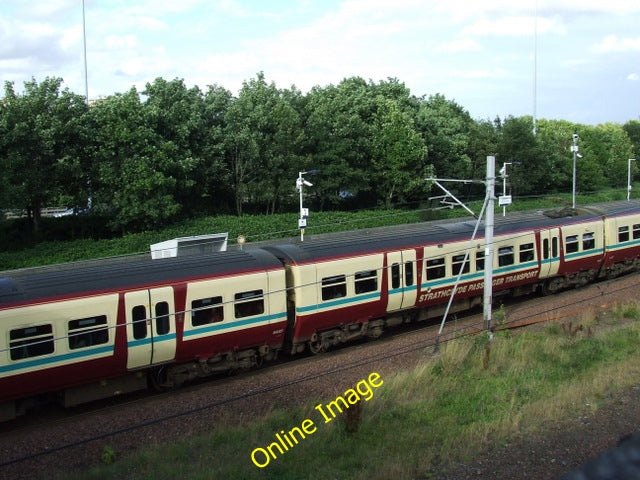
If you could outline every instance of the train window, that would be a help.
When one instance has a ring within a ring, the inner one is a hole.
[[[595,238],[594,233],[590,232],[591,233],[587,233],[583,234],[582,241],[582,246],[583,250],[587,250],[594,249],[595,247]]]
[[[46,325],[42,325],[16,329],[10,331],[10,342],[9,347],[11,360],[17,360],[49,354],[54,352],[54,340],[52,327],[51,323]]]
[[[462,269],[462,273],[468,273],[470,269],[468,257],[465,262],[466,254],[461,254],[459,255],[454,255],[452,258],[452,267],[453,275],[459,275]]]
[[[345,275],[336,275],[338,276],[327,277],[322,279],[322,300],[324,301],[339,298],[346,297],[346,279]]]
[[[191,321],[193,327],[223,321],[224,317],[223,311],[222,300],[222,296],[217,296],[191,301]]]
[[[557,258],[559,254],[558,247],[558,237],[553,237],[552,240],[552,256],[553,258]]]
[[[483,271],[484,269],[485,264],[484,257],[484,251],[476,251],[476,271]]]
[[[395,263],[393,263],[391,269],[391,288],[396,289],[400,287],[400,268],[399,264]]]
[[[168,302],[162,302],[156,303],[155,310],[156,332],[159,335],[164,335],[169,333],[170,329],[169,310],[169,306]]]
[[[405,284],[406,286],[410,286],[414,284],[414,277],[413,262],[406,262],[405,265]]]
[[[146,307],[143,305],[137,305],[132,310],[132,315],[133,335],[134,339],[141,339],[146,338],[147,334],[146,311]]]
[[[355,272],[355,293],[360,294],[378,290],[377,289],[377,274],[376,270],[368,270],[368,271]]]
[[[248,291],[235,294],[235,302],[234,306],[235,314],[235,318],[240,318],[257,315],[264,313],[264,303],[263,290],[258,290]]]
[[[640,237],[640,224],[634,224],[633,227],[633,239],[639,239]]]
[[[629,227],[627,226],[622,226],[618,228],[618,241],[620,242],[624,242],[629,241]]]
[[[544,239],[543,242],[543,259],[545,260],[549,258],[549,241],[548,239]]]
[[[68,344],[70,350],[108,343],[109,339],[106,314],[94,317],[71,320],[68,324],[69,333],[68,340]]]
[[[567,236],[565,240],[565,253],[568,254],[578,252],[579,248],[578,236],[577,235],[573,235],[571,236]]]
[[[519,263],[529,262],[534,260],[534,243],[524,244],[520,245],[519,250]]]
[[[427,260],[426,265],[426,274],[427,280],[431,280],[440,278],[444,278],[446,274],[445,267],[445,258],[437,258],[433,259]]]
[[[514,249],[511,245],[507,247],[500,247],[498,250],[498,266],[506,266],[514,264]]]

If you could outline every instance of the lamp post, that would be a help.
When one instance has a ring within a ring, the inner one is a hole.
[[[632,188],[631,177],[631,163],[632,161],[636,161],[639,159],[628,159],[628,171],[627,192],[627,201],[629,201]]]
[[[503,162],[503,166],[499,172],[502,177],[503,183],[503,188],[502,197],[499,198],[499,204],[503,206],[503,217],[506,216],[506,206],[510,205],[512,200],[511,197],[506,195],[506,178],[508,177],[507,172],[507,165],[520,165],[522,162]]]
[[[307,221],[309,214],[309,210],[303,207],[303,186],[311,187],[313,184],[304,179],[303,175],[308,174],[313,174],[317,172],[314,169],[309,171],[300,171],[298,177],[296,181],[296,187],[299,191],[300,215],[298,222],[298,227],[300,230],[300,237],[301,241],[304,241],[304,231],[306,227]]]
[[[571,150],[573,153],[573,170],[572,193],[572,208],[575,209],[576,207],[576,163],[577,157],[583,158],[578,153],[579,148],[577,144],[579,138],[578,134],[572,134],[573,141],[573,145],[571,146]]]

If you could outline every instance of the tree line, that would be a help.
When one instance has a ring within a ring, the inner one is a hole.
[[[297,210],[295,182],[299,172],[314,170],[313,187],[304,190],[310,207],[321,210],[399,206],[426,199],[432,187],[425,177],[484,179],[486,155],[496,155],[498,168],[502,162],[514,162],[508,173],[513,194],[530,195],[572,190],[572,134],[580,135],[579,191],[625,186],[628,159],[640,151],[640,121],[592,126],[560,120],[537,120],[535,133],[531,116],[476,120],[461,106],[440,94],[417,97],[397,78],[375,82],[358,77],[346,78],[337,85],[317,86],[305,94],[296,88],[279,88],[261,73],[244,83],[237,96],[219,85],[187,88],[183,80],[157,78],[140,92],[135,88],[87,104],[84,97],[62,87],[62,78],[25,81],[23,93],[17,93],[14,84],[7,81],[0,104],[0,208],[25,208],[37,232],[42,207],[63,204],[101,217],[113,231],[137,231],[154,228],[182,218],[217,213],[271,213]],[[472,195],[471,187],[453,187]]]

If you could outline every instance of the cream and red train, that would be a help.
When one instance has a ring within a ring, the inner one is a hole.
[[[308,238],[302,243],[276,244],[259,248],[197,256],[109,263],[72,264],[51,268],[10,272],[0,280],[0,419],[13,418],[44,397],[55,397],[68,406],[148,387],[149,382],[159,388],[169,388],[214,373],[246,368],[274,359],[280,350],[292,355],[308,349],[316,353],[336,344],[363,337],[377,338],[385,327],[441,315],[459,275],[460,281],[452,311],[467,309],[482,302],[484,267],[483,233],[470,243],[475,220],[430,222]],[[640,268],[640,201],[592,205],[575,212],[525,212],[497,218],[494,233],[494,294],[522,295],[538,290],[549,293]]]

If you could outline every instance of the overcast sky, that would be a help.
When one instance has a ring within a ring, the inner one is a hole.
[[[237,94],[243,83],[263,71],[267,80],[284,89],[294,85],[305,93],[312,87],[336,84],[346,77],[357,76],[376,82],[392,77],[404,82],[414,96],[441,94],[465,107],[475,119],[536,114],[537,118],[561,119],[590,124],[640,119],[640,0],[192,0],[85,0],[89,98],[125,92],[135,85],[140,91],[157,77],[183,79],[188,87],[218,84]],[[25,81],[60,76],[71,91],[85,95],[81,0],[0,0],[0,75],[3,82],[12,81],[20,92]]]

